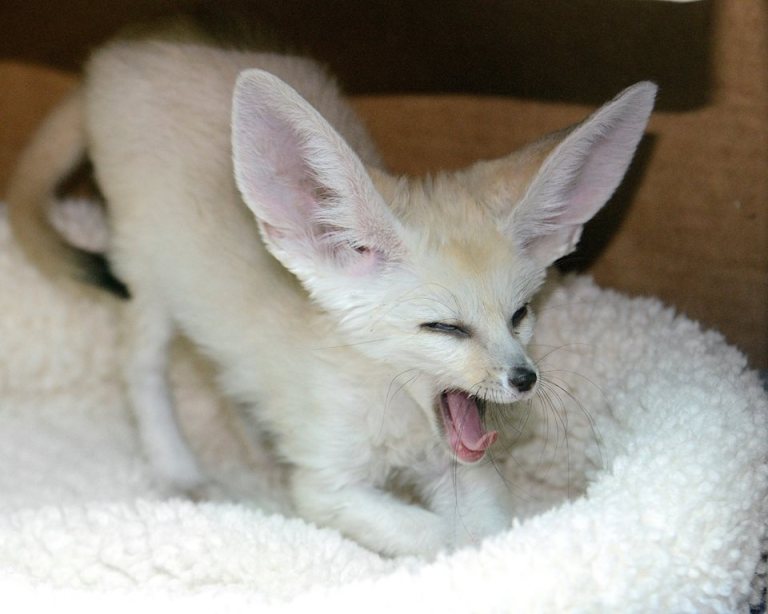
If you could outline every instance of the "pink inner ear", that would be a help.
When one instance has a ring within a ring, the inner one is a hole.
[[[583,224],[593,217],[596,212],[610,198],[623,177],[628,163],[626,151],[635,151],[622,142],[623,136],[618,129],[618,133],[601,138],[591,146],[591,150],[572,188],[567,207],[562,210],[557,221],[562,224]]]
[[[371,274],[379,268],[384,259],[383,255],[376,250],[363,246],[354,247],[355,255],[351,260],[345,271],[350,275],[362,277]]]
[[[254,194],[260,201],[261,208],[260,217],[283,230],[284,234],[298,235],[305,228],[315,206],[312,183],[309,179],[311,171],[307,165],[296,134],[290,125],[276,118],[261,118],[263,133],[258,147],[259,159],[252,161],[253,167],[259,169],[251,185]]]

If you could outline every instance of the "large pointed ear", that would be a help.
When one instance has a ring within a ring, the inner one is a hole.
[[[574,250],[581,235],[583,225],[606,203],[620,183],[630,163],[644,131],[652,109],[657,88],[651,82],[641,82],[630,87],[599,109],[583,122],[571,129],[546,158],[506,222],[506,230],[518,244],[542,264],[548,265]]]
[[[233,98],[232,141],[235,173],[237,185],[245,202],[257,218],[263,238],[269,250],[290,270],[305,281],[327,265],[335,271],[372,271],[383,261],[394,261],[400,256],[399,224],[376,191],[360,159],[321,115],[291,87],[270,73],[254,69],[245,71],[238,78]]]

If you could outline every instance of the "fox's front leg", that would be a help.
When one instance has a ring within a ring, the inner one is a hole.
[[[449,464],[440,477],[421,484],[421,496],[450,529],[450,543],[455,549],[467,545],[477,545],[486,537],[500,532],[510,526],[511,518],[508,501],[507,485],[494,466],[488,461],[482,461],[475,465],[459,465],[454,462]]]
[[[444,517],[428,509],[399,500],[392,494],[366,483],[358,482],[344,483],[339,475],[330,479],[317,470],[298,468],[292,474],[292,494],[297,510],[303,517],[320,525],[332,527],[366,547],[386,555],[417,555],[431,557],[441,550],[450,546],[451,530]]]
[[[141,442],[150,465],[161,486],[169,488],[175,494],[196,494],[205,482],[204,478],[179,426],[167,377],[169,345],[173,330],[171,322],[160,306],[144,300],[140,293],[135,297],[126,312],[124,321],[126,349],[124,375],[128,394],[137,423]]]

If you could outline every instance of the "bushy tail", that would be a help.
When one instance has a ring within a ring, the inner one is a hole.
[[[112,274],[107,261],[103,255],[78,248],[66,242],[52,224],[49,215],[49,209],[54,202],[56,187],[82,162],[85,152],[82,94],[78,89],[57,106],[41,125],[22,154],[9,184],[6,196],[11,229],[28,259],[45,273],[53,277],[63,276],[100,287],[122,298],[130,297],[126,286]]]

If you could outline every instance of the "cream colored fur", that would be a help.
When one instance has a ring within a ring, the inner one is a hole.
[[[13,229],[28,258],[47,273],[53,276],[77,277],[78,272],[75,268],[75,250],[61,238],[52,225],[48,216],[48,208],[52,203],[52,195],[60,179],[68,174],[82,159],[85,135],[82,123],[82,103],[80,92],[76,91],[62,102],[38,129],[35,139],[22,154],[8,189],[9,215]]]
[[[298,513],[319,524],[332,526],[382,554],[427,554],[477,541],[510,523],[505,487],[489,459],[496,451],[485,442],[475,456],[459,452],[444,418],[443,392],[459,394],[476,413],[475,397],[494,402],[487,411],[510,412],[535,393],[538,372],[525,347],[532,333],[533,317],[527,309],[552,261],[574,249],[584,223],[608,200],[627,168],[652,108],[655,87],[647,82],[632,87],[571,130],[546,138],[502,160],[478,163],[465,171],[418,180],[392,177],[383,168],[370,138],[325,72],[310,60],[274,54],[234,52],[189,43],[115,42],[92,56],[81,90],[83,133],[109,211],[111,227],[110,261],[132,294],[126,333],[132,348],[126,361],[126,380],[147,453],[161,480],[189,492],[204,487],[205,479],[177,426],[165,377],[168,342],[177,331],[191,338],[219,366],[220,384],[274,440],[277,452],[291,467],[291,492]],[[27,183],[46,173],[43,158],[21,167],[10,210],[40,209],[47,193],[13,201]],[[396,481],[416,494],[417,504],[397,497],[391,487]],[[52,166],[43,186],[52,186],[64,169]],[[21,226],[42,223],[39,216],[18,216]],[[34,244],[36,233],[21,231],[18,239]]]

